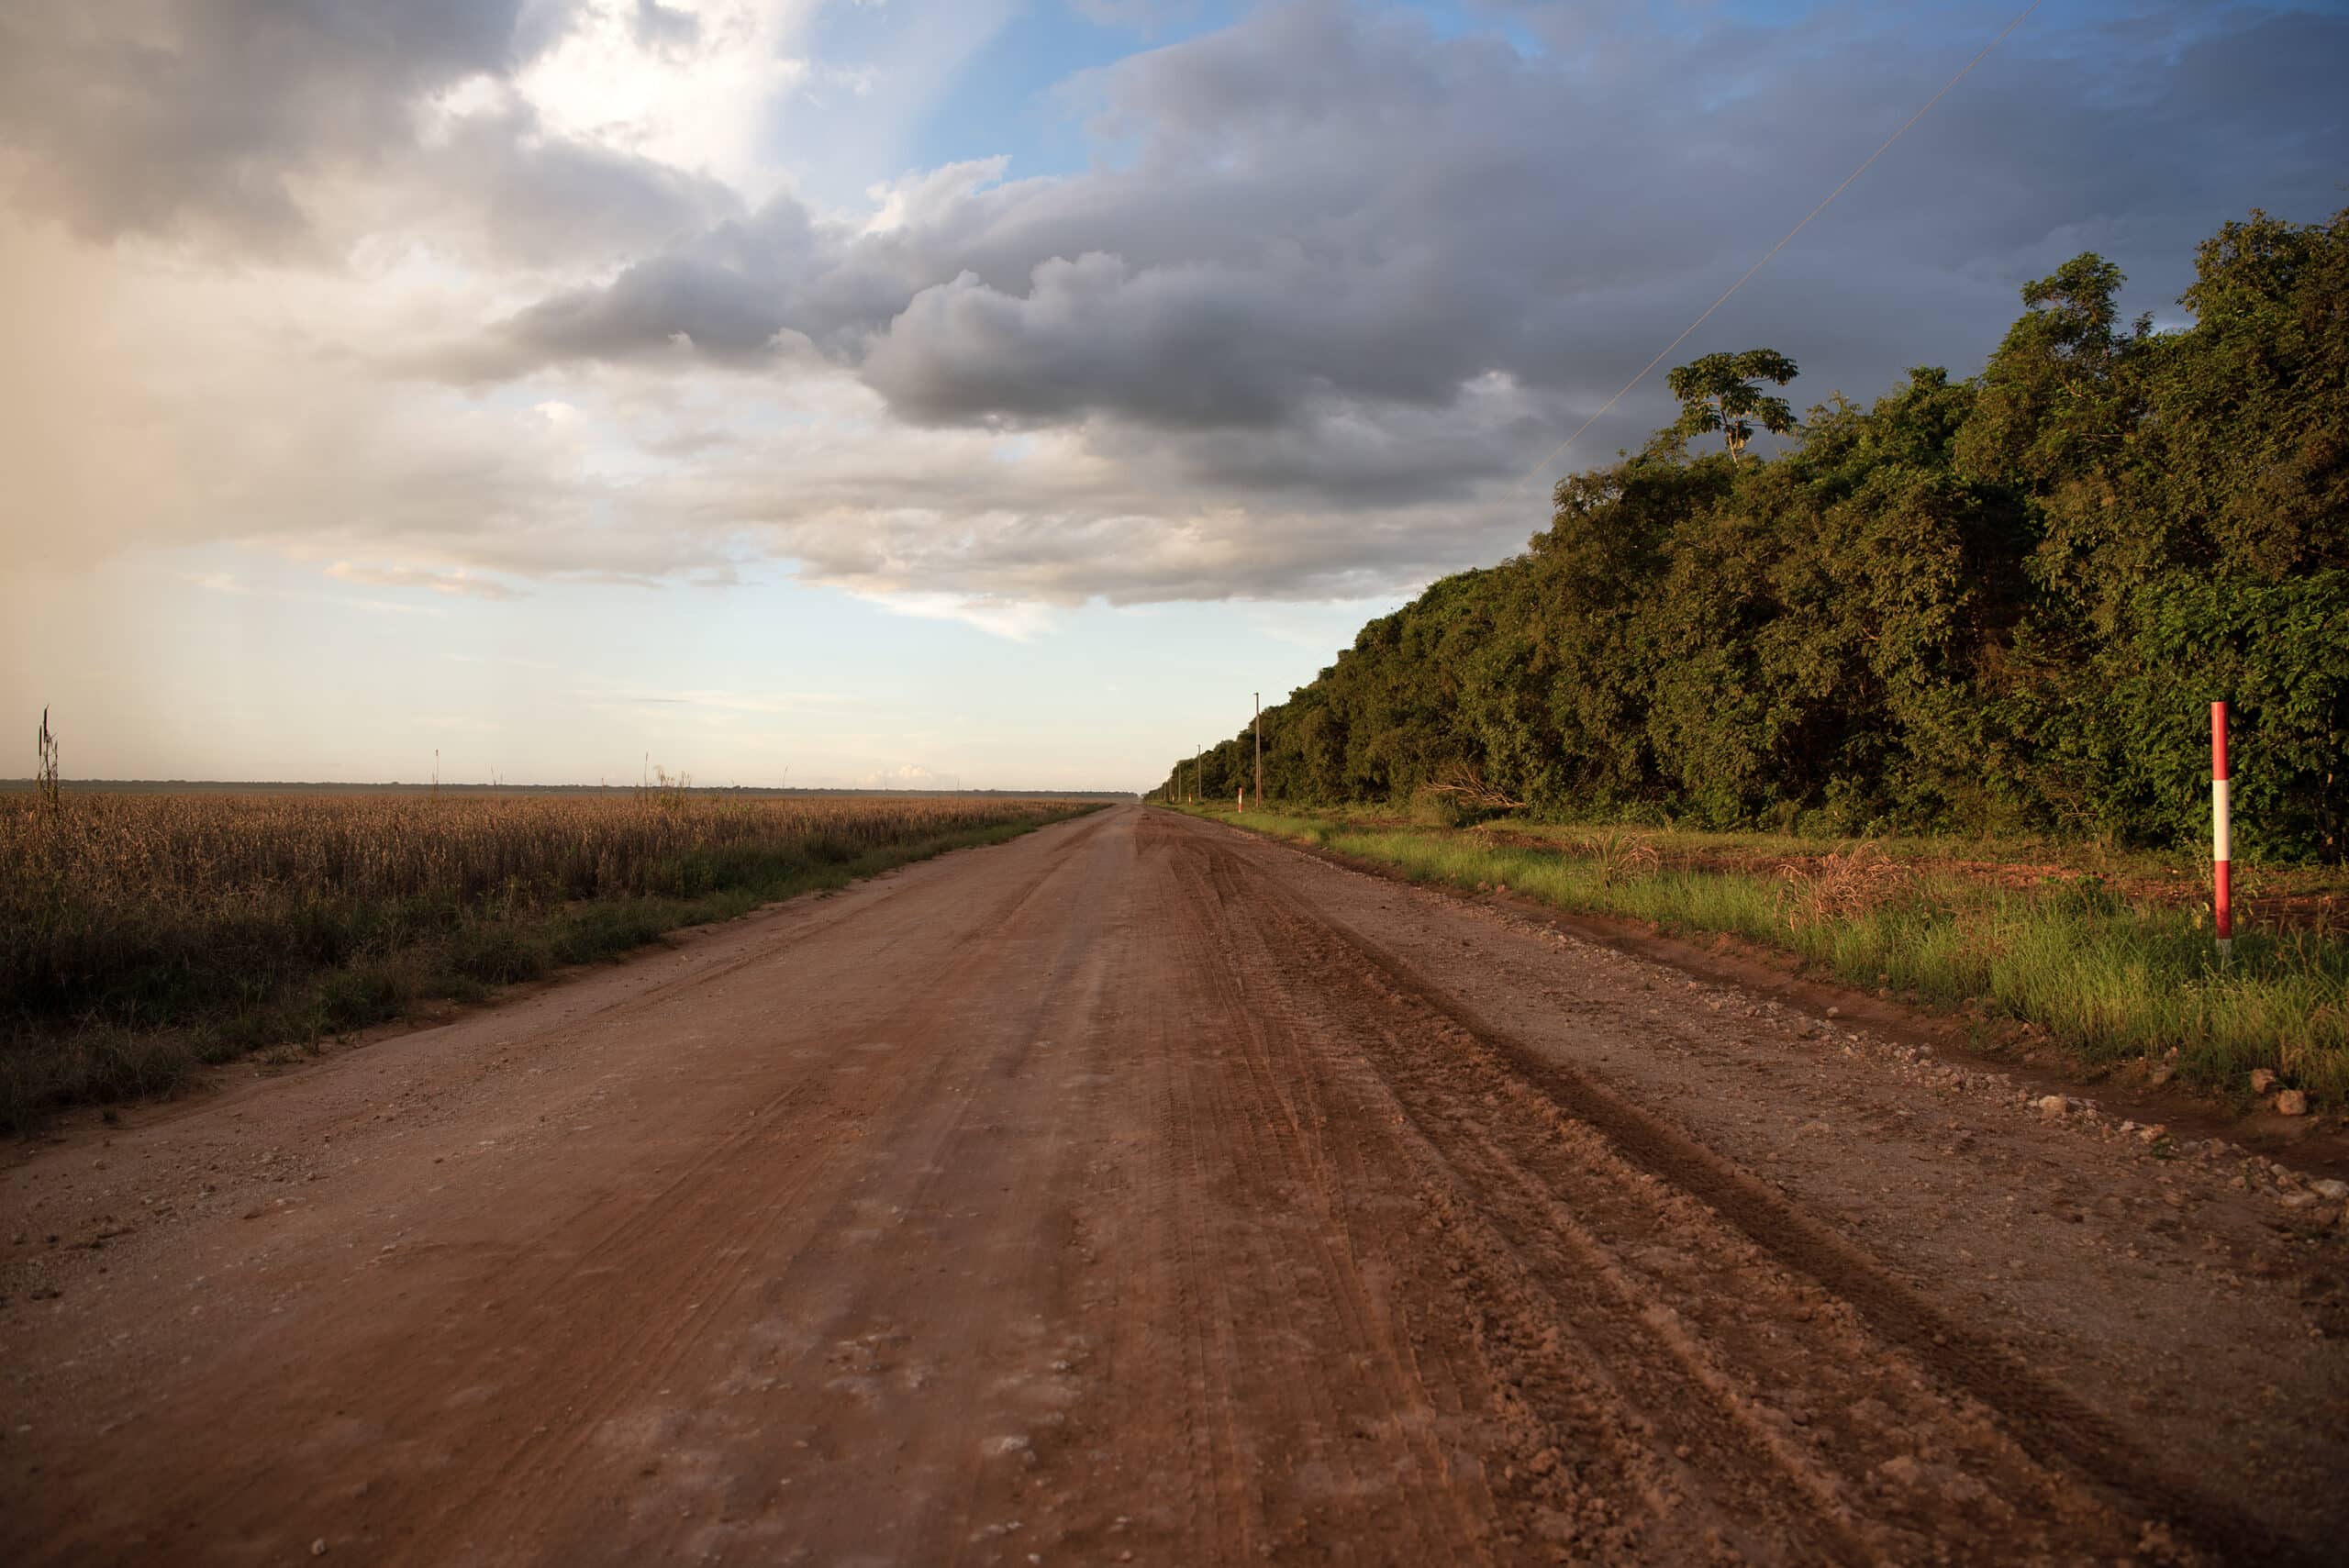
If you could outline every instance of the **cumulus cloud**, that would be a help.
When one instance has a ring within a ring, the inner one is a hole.
[[[568,23],[570,7],[559,0],[433,0],[386,6],[369,0],[121,0],[120,4],[57,6],[39,0],[7,0],[0,7],[0,138],[30,154],[30,196],[91,238],[201,228],[257,244],[292,244],[308,228],[300,183],[340,165],[367,165],[413,140],[413,106],[422,95],[476,75],[505,76],[552,41]]]
[[[498,106],[442,118],[413,148],[369,227],[431,234],[454,254],[492,265],[570,271],[629,258],[740,214],[743,202],[733,189],[717,179],[608,147],[550,135],[532,106],[509,95]]]
[[[808,0],[594,0],[373,6],[356,0],[162,0],[56,9],[0,0],[0,127],[28,207],[116,247],[96,262],[44,240],[19,247],[0,315],[25,344],[21,417],[0,423],[0,457],[73,528],[26,529],[26,552],[72,550],[77,538],[238,539],[456,581],[724,581],[768,561],[903,608],[1032,636],[1042,606],[1187,597],[1378,595],[1508,550],[1542,522],[1543,484],[1519,480],[2008,18],[1833,11],[1785,24],[1513,0],[1476,7],[1501,30],[1449,30],[1374,0],[1287,0],[1064,83],[1098,153],[1074,172],[1025,177],[995,151],[895,178],[838,211],[762,172],[760,131],[784,95],[855,66],[798,50]],[[2338,206],[2349,20],[2331,11],[2154,6],[2043,17],[2012,38],[1687,345],[1687,354],[1768,343],[1803,362],[1798,396],[1869,395],[1920,360],[1971,370],[2014,316],[2017,285],[2087,247],[2120,260],[2146,306],[2179,292],[2196,239],[2254,204],[2305,220]],[[1565,463],[1596,462],[1664,417],[1653,386],[1595,428]],[[326,230],[355,243],[301,284],[251,259]],[[134,242],[159,234],[250,253],[200,276]]]
[[[643,47],[658,50],[690,49],[701,37],[701,19],[696,13],[669,6],[657,0],[637,0],[629,22],[634,38]]]
[[[869,773],[859,779],[855,787],[876,789],[934,790],[959,788],[959,776],[941,773],[925,764],[907,763]]]
[[[736,366],[818,345],[917,423],[1057,424],[1098,416],[1168,431],[1324,421],[1330,404],[1444,406],[1495,373],[1573,406],[1597,401],[1620,366],[1635,365],[1937,84],[1958,54],[1884,33],[1823,39],[1810,28],[1746,29],[1683,45],[1652,36],[1635,62],[1603,40],[1529,58],[1496,38],[1439,38],[1416,16],[1312,0],[1266,8],[1233,28],[1136,57],[1087,79],[1103,136],[1137,146],[1130,162],[1063,178],[997,183],[986,164],[945,171],[931,188],[887,192],[885,224],[829,224],[791,200],[515,317],[502,332],[525,360],[644,353],[687,344]],[[2334,177],[2325,150],[2349,123],[2317,60],[2349,60],[2349,20],[2314,14],[2210,18],[2154,13],[2099,40],[2101,58],[1998,56],[1776,270],[1810,292],[1761,288],[1722,325],[1782,345],[1831,376],[1882,380],[1896,360],[1976,357],[2054,238],[2101,228],[2173,292],[2192,239],[2253,198],[2302,209],[2325,199]],[[1850,293],[1881,294],[1880,279],[1908,292],[1898,349],[1844,319]],[[1562,31],[1553,7],[1520,6],[1520,18]]]
[[[0,153],[12,155],[18,201],[90,239],[190,239],[217,253],[333,258],[373,236],[431,243],[474,261],[575,272],[702,230],[741,209],[740,195],[701,166],[653,158],[633,143],[660,139],[641,124],[573,113],[599,62],[580,56],[616,30],[645,39],[646,79],[684,78],[698,66],[699,17],[644,1],[624,17],[607,12],[615,0],[132,0],[103,6],[45,6],[35,0],[0,0]]]

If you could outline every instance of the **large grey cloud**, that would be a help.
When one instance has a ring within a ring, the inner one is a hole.
[[[1918,38],[1859,25],[1715,28],[1686,40],[1569,29],[1563,6],[1504,6],[1559,46],[1530,59],[1493,37],[1442,38],[1409,14],[1310,0],[1269,7],[1230,29],[1139,56],[1085,81],[1106,143],[1133,149],[1129,161],[1066,177],[916,193],[902,224],[876,235],[823,222],[790,200],[519,315],[497,333],[504,365],[694,350],[739,367],[817,348],[854,370],[910,421],[1046,426],[1095,417],[1163,431],[1250,431],[1326,423],[1333,412],[1449,406],[1477,377],[1501,372],[1566,415],[1597,403],[1924,97],[1994,23]],[[2349,61],[2349,21],[2335,14],[2143,10],[2035,52],[2026,33],[1986,64],[1719,319],[1706,339],[1770,341],[1813,367],[1805,388],[1872,392],[1908,362],[1978,360],[2012,312],[2017,284],[2080,247],[2103,245],[2164,295],[2177,292],[2194,239],[2254,203],[2312,217],[2335,200],[2349,119],[2335,72]],[[1303,447],[1297,467],[1260,469],[1275,487],[1313,471]]]
[[[1542,520],[1542,485],[1519,479],[2008,19],[1998,11],[1827,10],[1783,24],[1514,0],[1476,7],[1539,49],[1452,31],[1375,0],[1279,0],[1228,28],[1134,56],[1063,89],[1099,133],[1090,167],[1022,179],[985,158],[908,176],[874,223],[782,195],[751,208],[707,176],[547,133],[521,96],[493,92],[427,126],[417,106],[453,83],[510,80],[570,20],[563,6],[315,0],[135,0],[78,8],[0,0],[0,130],[38,203],[95,240],[193,235],[229,249],[303,246],[329,203],[364,186],[382,231],[406,239],[403,203],[431,205],[434,242],[468,228],[492,317],[451,338],[381,315],[332,346],[342,401],[306,398],[299,439],[259,440],[241,408],[191,426],[190,451],[245,450],[210,492],[161,479],[134,512],[188,492],[173,537],[202,538],[224,517],[391,572],[466,566],[525,576],[709,574],[763,554],[861,590],[1047,601],[1384,593],[1510,549]],[[2119,11],[2043,10],[1720,314],[1679,356],[1767,342],[1803,361],[1798,396],[1871,395],[1920,361],[1972,369],[2017,312],[2016,286],[2087,247],[2114,255],[2136,280],[2132,307],[2165,306],[2188,279],[2194,241],[2253,205],[2310,219],[2340,204],[2349,22],[2336,10],[2154,4]],[[697,61],[702,29],[677,6],[602,0],[642,50]],[[1653,383],[1561,462],[1577,466],[1639,439],[1666,411]],[[603,450],[511,431],[539,399],[577,405]],[[178,388],[170,408],[208,410],[210,386]]]
[[[395,198],[389,214],[370,208],[364,221],[399,225],[452,214],[469,227],[481,253],[503,262],[574,268],[582,259],[627,253],[710,224],[740,206],[732,193],[706,175],[546,133],[533,112],[510,95],[433,124],[425,106],[434,94],[467,83],[503,83],[563,35],[581,0],[113,0],[89,5],[0,0],[0,144],[24,158],[22,198],[91,239],[191,237],[230,250],[294,251],[318,244],[317,197],[360,180]],[[694,17],[638,0],[636,31],[657,45],[691,43]]]
[[[429,140],[404,150],[396,188],[430,217],[449,243],[465,237],[446,232],[451,222],[462,225],[471,238],[465,248],[490,264],[571,272],[601,260],[629,258],[667,239],[700,231],[742,207],[737,194],[710,175],[679,169],[630,152],[548,134],[528,106],[510,102],[449,119]]]
[[[34,196],[89,237],[171,232],[196,223],[259,242],[292,243],[306,226],[295,183],[305,172],[342,161],[370,161],[413,141],[413,105],[421,95],[477,74],[504,76],[552,39],[566,22],[566,0],[111,0],[89,5],[7,0],[0,6],[0,140],[31,153]]]

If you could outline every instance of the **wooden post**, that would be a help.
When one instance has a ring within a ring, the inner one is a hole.
[[[1255,755],[1255,787],[1261,808],[1264,793],[1261,723],[1261,692],[1254,694],[1255,716],[1253,723]]]
[[[2228,704],[2222,700],[2211,704],[2214,894],[2213,911],[2218,951],[2222,963],[2232,955],[2230,770],[2227,741]]]

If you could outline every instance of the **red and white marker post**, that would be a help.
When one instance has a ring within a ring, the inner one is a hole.
[[[2230,782],[2227,740],[2228,704],[2222,700],[2211,704],[2214,893],[2213,911],[2218,951],[2222,962],[2232,957]]]

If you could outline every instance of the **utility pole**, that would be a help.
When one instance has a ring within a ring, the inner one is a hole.
[[[1264,792],[1261,726],[1261,692],[1253,694],[1255,713],[1253,725],[1255,751],[1255,787],[1261,811],[1263,806]]]

